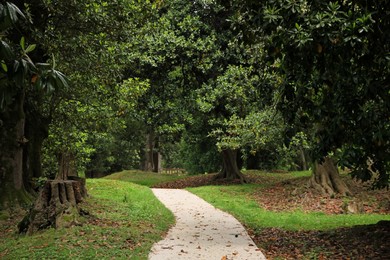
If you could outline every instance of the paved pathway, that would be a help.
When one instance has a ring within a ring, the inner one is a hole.
[[[154,245],[149,255],[150,260],[186,259],[201,260],[231,260],[229,259],[252,260],[265,259],[264,255],[257,247],[247,233],[243,226],[232,216],[222,211],[217,209],[197,196],[185,190],[165,189],[153,189],[154,194],[166,207],[172,211],[176,218],[176,225],[170,229],[165,239],[155,244]]]

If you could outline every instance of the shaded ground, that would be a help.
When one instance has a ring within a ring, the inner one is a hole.
[[[268,259],[280,258],[285,259],[313,258],[318,259],[389,259],[390,253],[390,222],[383,221],[373,225],[357,226],[350,228],[342,228],[324,231],[289,231],[273,228],[267,228],[260,230],[248,230],[252,238],[261,249]],[[336,197],[332,198],[322,196],[306,186],[309,177],[292,178],[282,173],[273,174],[267,177],[249,172],[245,174],[251,183],[261,184],[252,197],[263,207],[271,211],[291,211],[296,210],[322,212],[326,214],[346,214],[348,205],[357,203],[362,213],[373,213],[390,214],[390,194],[388,190],[372,190],[367,186],[345,177],[345,180],[355,195],[353,198]],[[213,181],[213,175],[201,175],[158,185],[154,187],[167,188],[182,188],[209,185],[224,185],[239,184],[239,182],[231,182],[219,180]]]

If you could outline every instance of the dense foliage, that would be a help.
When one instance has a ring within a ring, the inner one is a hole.
[[[88,0],[83,2],[42,0],[24,1],[0,2],[0,111],[1,159],[4,183],[16,180],[18,189],[28,188],[33,178],[54,177],[62,167],[60,161],[68,160],[74,172],[94,175],[129,168],[144,167],[162,157],[164,167],[183,167],[192,172],[207,172],[235,166],[237,154],[244,162],[239,166],[290,169],[307,167],[308,162],[320,162],[330,155],[340,164],[353,170],[353,175],[363,180],[375,178],[377,187],[388,186],[390,165],[390,94],[389,90],[390,42],[389,1],[315,1],[299,0],[237,1],[185,0],[151,1],[119,0],[112,1]],[[228,151],[221,160],[218,154]]]

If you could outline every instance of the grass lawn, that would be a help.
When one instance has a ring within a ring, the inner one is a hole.
[[[354,189],[356,198],[344,198],[340,197],[330,198],[311,194],[312,190],[305,185],[310,174],[309,172],[275,173],[268,173],[256,171],[248,171],[246,175],[257,181],[251,184],[222,186],[218,185],[211,185],[192,188],[187,189],[215,206],[235,216],[240,222],[246,226],[253,239],[261,249],[268,259],[387,259],[390,242],[390,224],[375,224],[382,220],[390,220],[390,207],[388,191],[373,191],[364,186],[358,185]],[[341,208],[342,204],[357,198],[362,202],[365,210],[365,214],[344,214]],[[347,180],[349,176],[343,176]]]
[[[353,198],[327,198],[314,195],[305,185],[310,172],[270,173],[255,171],[246,171],[246,175],[250,178],[251,184],[240,185],[227,182],[217,183],[213,181],[212,175],[182,176],[131,171],[122,171],[100,179],[91,179],[86,182],[90,196],[81,207],[90,212],[91,216],[84,218],[82,225],[66,229],[50,229],[32,236],[16,235],[16,223],[23,217],[11,212],[12,218],[4,217],[8,214],[0,214],[0,259],[49,259],[146,259],[153,243],[159,240],[174,222],[174,217],[154,196],[149,187],[161,185],[166,188],[178,188],[200,186],[187,189],[217,207],[233,215],[246,226],[252,237],[269,259],[357,259],[363,254],[372,259],[380,259],[384,256],[390,240],[390,231],[386,226],[370,225],[382,220],[390,220],[389,193],[385,191],[370,191],[363,186],[358,186],[355,190],[357,197],[364,202],[366,214],[343,214],[340,207],[344,201],[349,201]]]
[[[86,181],[90,197],[80,207],[89,211],[92,216],[85,218],[80,226],[59,230],[51,229],[29,236],[16,234],[16,223],[20,216],[15,216],[11,219],[0,221],[0,259],[122,259],[146,259],[153,243],[160,240],[166,231],[174,222],[174,217],[154,196],[149,188],[131,183],[106,179],[95,179]]]
[[[188,190],[209,202],[216,207],[232,214],[241,222],[252,229],[267,228],[273,227],[289,230],[322,230],[366,224],[372,224],[385,219],[390,221],[390,215],[368,214],[344,214],[332,215],[319,212],[304,212],[298,209],[294,211],[280,212],[268,211],[259,206],[258,202],[252,197],[259,185],[248,184],[246,185],[234,185],[226,187],[216,186],[206,186],[194,188],[189,188]]]
[[[173,181],[183,179],[187,177],[187,175],[165,174],[149,172],[146,172],[134,170],[127,170],[119,172],[104,177],[105,179],[118,180],[130,182],[141,185],[148,186],[146,187],[151,187],[156,184],[164,183]]]

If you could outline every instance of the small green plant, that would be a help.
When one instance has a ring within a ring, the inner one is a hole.
[[[33,178],[33,180],[32,178],[33,184],[34,189],[38,190],[38,189],[42,188],[47,181],[49,179],[46,177],[41,177],[37,178]]]

